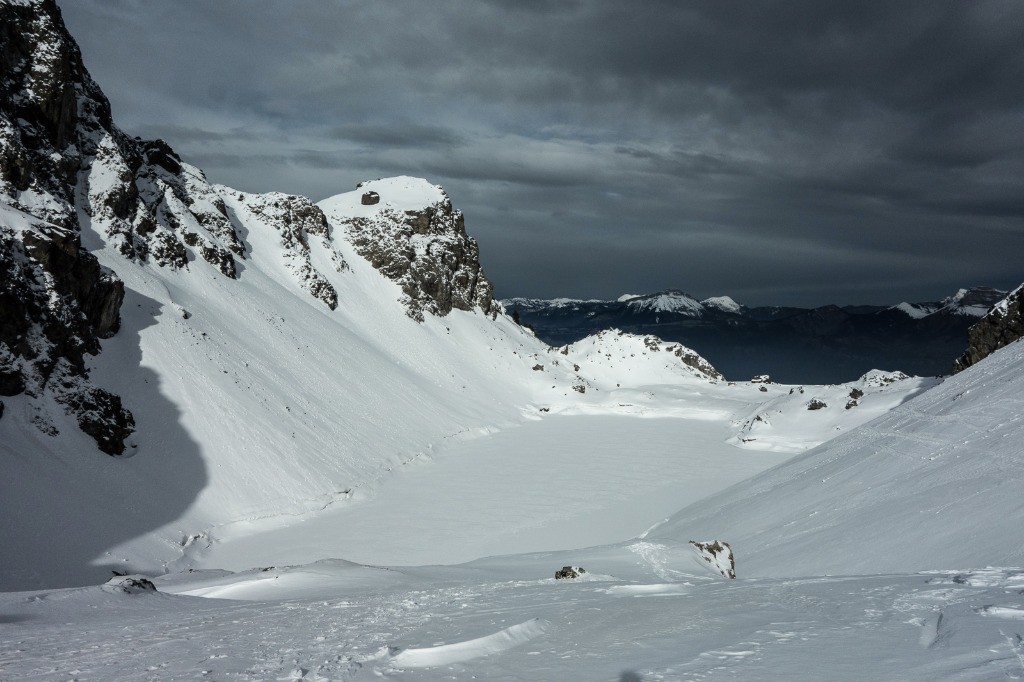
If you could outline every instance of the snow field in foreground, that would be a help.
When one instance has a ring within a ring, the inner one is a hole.
[[[8,680],[316,680],[320,681],[484,679],[491,680],[683,680],[688,679],[969,680],[1024,679],[1024,623],[1020,619],[1024,572],[1006,569],[863,577],[735,580],[710,579],[693,563],[691,573],[668,573],[649,559],[688,566],[670,544],[650,543],[640,550],[628,543],[614,547],[503,558],[456,567],[382,569],[332,562],[244,575],[195,575],[155,581],[164,593],[120,596],[95,588],[0,595],[0,676]],[[190,591],[190,582],[256,585],[285,582],[274,601],[234,601],[202,599],[166,591]],[[554,568],[577,562],[602,574],[585,581],[555,581]]]

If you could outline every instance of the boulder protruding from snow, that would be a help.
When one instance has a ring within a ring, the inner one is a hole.
[[[138,574],[133,574],[121,575],[117,574],[106,582],[103,587],[105,591],[114,593],[133,594],[156,593],[157,589],[152,581],[146,576]]]
[[[586,570],[578,566],[565,566],[561,569],[555,572],[555,580],[570,579],[575,579],[586,573]]]
[[[713,541],[696,541],[690,540],[689,544],[695,548],[699,555],[703,559],[724,577],[731,579],[736,579],[734,557],[730,545],[726,542],[717,540]]]
[[[380,200],[380,196],[377,192],[371,191],[367,191],[362,195],[361,200],[361,205],[367,206],[379,204]]]

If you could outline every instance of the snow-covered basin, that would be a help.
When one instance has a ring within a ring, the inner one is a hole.
[[[628,539],[683,507],[787,459],[789,454],[747,451],[726,444],[728,421],[723,419],[640,418],[621,415],[553,415],[513,428],[437,447],[429,455],[396,470],[390,482],[365,498],[360,493],[317,514],[240,522],[213,530],[214,544],[186,556],[187,565],[241,570],[259,565],[305,563],[330,557],[381,565],[453,564],[493,555],[593,546]]]

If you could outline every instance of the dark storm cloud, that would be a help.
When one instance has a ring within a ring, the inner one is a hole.
[[[674,286],[702,295],[729,293],[747,303],[815,303],[934,298],[969,284],[1016,285],[1024,276],[1018,257],[1024,247],[1024,5],[1016,0],[984,0],[966,3],[874,2],[597,2],[336,2],[77,0],[64,3],[65,15],[93,74],[112,99],[117,120],[132,134],[163,137],[216,181],[252,191],[278,189],[321,197],[350,189],[365,177],[416,173],[444,185],[481,243],[484,264],[502,295],[608,297]]]
[[[410,123],[396,123],[391,125],[377,125],[347,124],[330,129],[330,135],[339,139],[352,141],[380,147],[455,147],[463,144],[463,136],[453,130],[439,127],[419,125]]]

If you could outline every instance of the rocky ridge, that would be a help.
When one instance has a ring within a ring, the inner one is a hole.
[[[332,245],[331,229],[322,210],[306,197],[273,192],[262,194],[248,194],[237,192],[227,187],[218,186],[218,190],[228,203],[230,213],[234,218],[242,217],[244,221],[255,220],[267,225],[281,237],[278,244],[285,267],[290,271],[300,286],[316,298],[324,302],[331,311],[338,307],[338,294],[334,287],[312,263],[309,244],[310,237],[319,237],[330,252],[335,270],[342,273],[347,267],[344,258]]]
[[[982,360],[997,350],[1006,346],[1024,336],[1024,285],[1021,285],[998,303],[980,320],[968,330],[968,347],[964,354],[956,360],[953,366],[953,373],[957,373]]]
[[[81,246],[81,233],[84,222],[100,230],[123,258],[173,267],[187,268],[191,251],[212,263],[227,277],[235,277],[235,259],[244,250],[223,210],[223,204],[199,171],[185,165],[164,142],[133,140],[113,125],[109,103],[83,65],[79,49],[62,22],[60,10],[52,0],[0,4],[0,202],[7,207],[2,225],[4,279],[0,293],[5,314],[0,343],[4,395],[24,392],[33,399],[33,420],[43,431],[55,431],[43,405],[48,397],[63,406],[106,454],[123,454],[125,437],[135,428],[132,416],[116,396],[90,383],[83,355],[99,353],[100,340],[116,333],[124,285]]]
[[[338,293],[319,268],[347,269],[323,210],[305,197],[278,193],[250,194],[210,184],[201,170],[184,162],[165,141],[129,137],[114,124],[109,102],[89,74],[54,0],[0,1],[0,240],[3,244],[0,265],[6,275],[0,287],[0,394],[28,394],[37,426],[50,433],[57,429],[46,417],[48,400],[56,401],[108,455],[123,454],[135,421],[117,396],[91,383],[83,356],[100,352],[102,339],[115,334],[124,288],[115,272],[102,267],[81,243],[88,234],[88,247],[117,255],[104,261],[120,271],[120,264],[186,271],[209,264],[217,275],[236,280],[252,253],[246,238],[252,224],[277,234],[276,248],[284,269],[298,285],[332,311],[339,306]],[[479,267],[477,243],[466,235],[462,215],[438,187],[439,196],[396,212],[384,198],[381,215],[365,225],[347,225],[359,252],[402,286],[410,316],[422,320],[424,313],[443,315],[454,309],[495,311],[490,286]],[[314,266],[309,240],[320,239],[329,255]]]
[[[496,313],[492,285],[485,276],[479,262],[479,248],[476,241],[466,234],[463,212],[453,208],[451,200],[440,186],[432,185],[421,179],[402,176],[359,183],[355,191],[320,202],[321,206],[345,228],[348,238],[358,253],[383,274],[401,286],[403,304],[411,318],[422,321],[424,313],[445,316],[454,309],[469,311],[479,309],[486,313]]]

